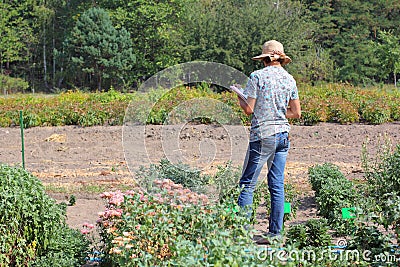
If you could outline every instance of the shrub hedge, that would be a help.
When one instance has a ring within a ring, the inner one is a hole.
[[[145,93],[121,93],[112,89],[107,92],[89,93],[78,91],[70,91],[55,95],[45,95],[19,94],[0,97],[0,127],[6,127],[19,125],[19,110],[24,110],[24,127],[74,125],[86,126],[101,125],[123,125],[125,113],[130,104],[130,110],[129,119],[136,122],[152,124],[179,123],[189,118],[204,123],[217,122],[225,124],[250,123],[250,118],[241,111],[234,93],[227,91],[217,93],[210,89],[207,84],[202,84],[195,87],[179,87],[168,91],[162,90],[155,90]],[[374,88],[366,89],[340,84],[327,84],[317,86],[299,85],[299,91],[303,112],[302,118],[298,120],[291,120],[292,123],[308,125],[329,121],[344,124],[359,122],[378,124],[399,120],[400,116],[400,90],[394,88],[390,89]]]

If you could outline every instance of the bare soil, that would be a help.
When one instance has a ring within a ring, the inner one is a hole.
[[[49,188],[49,194],[59,201],[67,201],[72,193],[77,197],[76,205],[67,208],[68,222],[73,228],[80,228],[84,222],[95,223],[98,212],[105,208],[99,196],[101,190],[113,190],[122,186],[128,188],[137,186],[134,175],[139,166],[157,162],[166,156],[170,161],[181,161],[195,167],[202,168],[204,172],[214,172],[217,165],[230,161],[237,166],[241,166],[245,155],[248,139],[248,128],[239,126],[222,127],[217,125],[184,125],[182,126],[151,126],[132,128],[122,139],[123,127],[118,126],[108,127],[93,127],[85,128],[73,126],[61,127],[38,127],[25,130],[25,154],[26,168],[40,179]],[[313,165],[328,162],[337,164],[348,178],[363,178],[361,159],[363,143],[368,143],[368,153],[373,156],[377,154],[379,145],[388,140],[394,145],[400,144],[400,124],[366,125],[360,124],[344,125],[323,123],[315,126],[293,126],[290,136],[291,144],[286,170],[286,181],[294,185],[299,192],[300,204],[296,219],[287,223],[299,223],[317,216],[313,193],[307,179],[308,168]],[[0,162],[13,165],[21,164],[21,137],[19,128],[0,128]],[[130,148],[129,140],[137,140],[142,137],[146,155],[142,157]],[[258,229],[266,229],[268,220],[262,216],[264,212],[261,208]]]

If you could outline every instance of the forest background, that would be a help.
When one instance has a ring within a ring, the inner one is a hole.
[[[299,82],[316,84],[322,82],[341,82],[364,86],[396,82],[397,74],[400,70],[400,0],[319,0],[315,1],[275,0],[108,0],[2,0],[0,4],[0,86],[5,94],[17,91],[54,93],[69,89],[95,90],[108,90],[112,88],[125,92],[137,89],[141,83],[162,69],[181,63],[199,60],[223,63],[244,72],[247,75],[260,66],[249,58],[260,53],[262,44],[269,39],[276,39],[284,44],[286,53],[294,60],[287,68]]]

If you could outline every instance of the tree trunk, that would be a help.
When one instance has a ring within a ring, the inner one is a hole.
[[[98,74],[98,91],[101,92],[102,82],[102,76],[100,71]]]
[[[2,82],[4,73],[3,69],[3,65],[0,60],[0,72],[1,78],[0,76],[1,81],[0,79],[0,84],[3,88],[3,94],[6,95],[6,91],[5,86],[3,86]]]
[[[394,77],[394,84],[396,88],[397,86],[396,73],[395,72],[393,73]]]
[[[4,78],[2,77],[4,72],[3,69],[3,65],[1,59],[2,59],[2,55],[0,52],[0,75],[1,75],[0,79]],[[5,87],[3,87],[3,93],[5,96],[6,92]],[[1,79],[0,85],[2,85],[2,81]]]

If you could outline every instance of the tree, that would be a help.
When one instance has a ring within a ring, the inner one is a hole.
[[[108,14],[104,9],[98,8],[90,8],[80,16],[68,39],[68,46],[71,48],[72,62],[77,64],[70,67],[76,68],[86,74],[90,84],[96,84],[96,89],[101,90],[104,85],[108,86],[121,84],[126,81],[130,70],[132,70],[135,59],[129,33],[123,28],[117,29],[113,26]]]
[[[53,10],[46,7],[44,3],[41,3],[41,5],[35,6],[35,10],[37,15],[41,30],[42,53],[43,59],[42,57],[43,63],[43,79],[45,87],[45,88],[49,88],[48,81],[48,62],[47,35],[48,35],[47,28],[54,15],[54,11]]]
[[[397,79],[396,75],[400,72],[400,36],[396,36],[390,31],[382,31],[378,33],[378,42],[375,42],[376,48],[375,46],[375,51],[378,58],[379,58],[383,68],[381,68],[383,77],[387,77],[391,72],[393,75],[394,84],[397,88]]]
[[[188,0],[166,0],[162,1],[156,0],[97,0],[98,4],[103,8],[109,11],[112,20],[116,28],[124,27],[130,32],[133,45],[134,52],[136,56],[136,64],[132,74],[134,79],[139,82],[144,80],[163,69],[174,65],[180,63],[180,40],[182,31],[179,22],[184,14],[182,14],[182,4]]]
[[[400,2],[397,0],[305,0],[304,3],[309,11],[310,19],[316,24],[316,30],[314,34],[314,38],[317,44],[327,51],[335,64],[336,71],[335,76],[335,80],[350,82],[354,84],[371,83],[375,82],[381,75],[379,66],[373,52],[374,50],[370,42],[376,40],[378,31],[391,29],[398,34],[400,33]]]
[[[185,61],[198,60],[214,61],[232,66],[248,74],[256,68],[258,63],[251,60],[251,57],[260,53],[264,42],[271,39],[275,39],[283,43],[286,53],[293,58],[293,62],[287,66],[294,73],[298,73],[305,68],[305,58],[313,48],[311,35],[313,31],[313,25],[308,22],[305,14],[305,10],[299,1],[281,0],[276,2],[261,0],[228,0],[220,1],[198,0],[189,0],[185,6],[185,16],[181,22],[183,30],[181,52]]]
[[[11,64],[24,61],[28,59],[28,53],[30,42],[34,42],[34,38],[32,35],[32,28],[26,17],[28,17],[27,13],[31,15],[33,14],[29,12],[29,4],[17,1],[0,1],[0,10],[1,14],[0,19],[0,66],[1,74],[7,73],[5,74],[11,74]]]

